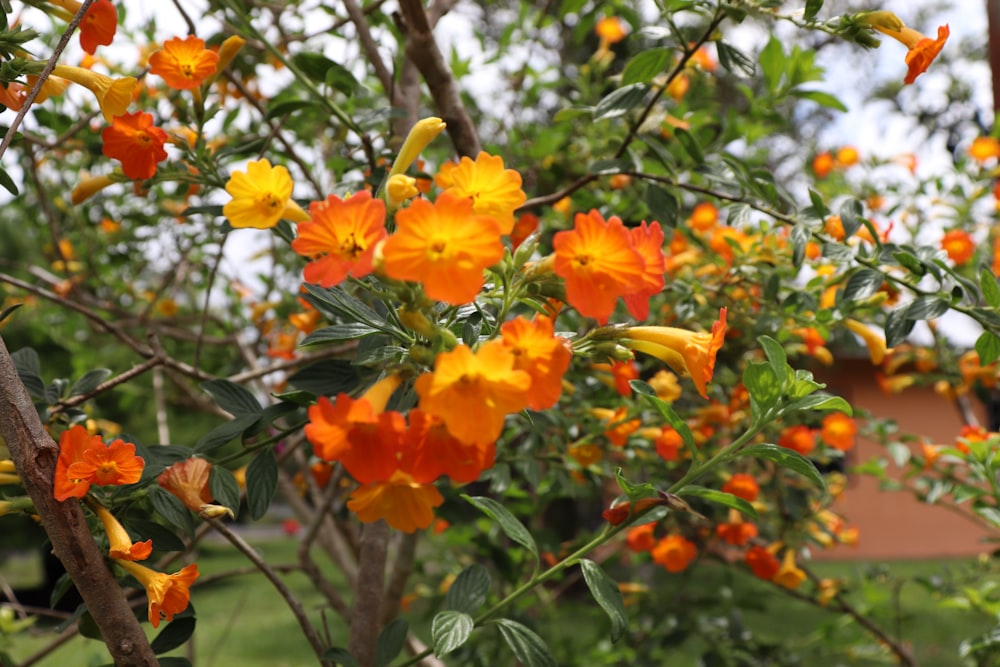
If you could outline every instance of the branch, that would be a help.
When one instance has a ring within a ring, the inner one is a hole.
[[[447,124],[447,130],[456,150],[460,155],[474,157],[480,152],[480,143],[473,124],[462,102],[454,79],[434,38],[428,17],[424,10],[421,0],[399,0],[399,6],[404,23],[403,27],[406,37],[405,56],[415,64],[427,84],[439,115]]]
[[[16,468],[49,537],[55,554],[63,564],[74,582],[97,625],[115,663],[121,667],[145,667],[159,664],[138,621],[110,570],[104,564],[104,555],[92,537],[85,517],[78,501],[57,502],[54,497],[53,486],[58,448],[46,432],[30,399],[20,380],[4,342],[0,336],[0,434],[5,440]]]
[[[348,647],[349,651],[361,667],[375,667],[375,647],[381,627],[381,609],[384,592],[384,580],[389,532],[388,524],[382,519],[372,523],[366,524],[362,533],[358,575],[355,586],[355,602],[353,610]]]

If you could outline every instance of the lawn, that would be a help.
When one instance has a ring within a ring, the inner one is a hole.
[[[193,653],[197,667],[278,667],[317,664],[299,628],[279,596],[262,576],[250,573],[192,589],[198,622]],[[772,586],[716,565],[704,564],[686,578],[656,572],[654,595],[676,599],[682,614],[684,599],[714,599],[721,609],[734,602],[746,610],[738,620],[756,637],[794,647],[811,667],[859,666],[884,664],[856,654],[849,662],[844,656],[831,656],[824,647],[850,644],[865,635],[853,620],[784,596]],[[930,593],[912,582],[900,587],[897,607],[893,602],[893,587],[873,583],[864,596],[856,595],[851,599],[885,601],[884,608],[901,610],[899,617],[878,618],[891,634],[900,636],[911,646],[922,667],[955,667],[958,640],[990,628],[990,622],[970,612],[940,609]],[[573,623],[566,623],[565,608],[537,616],[539,632],[550,641],[562,664],[571,664],[565,656],[575,656],[579,665],[595,664],[580,653],[582,636],[594,642],[608,633],[607,617],[580,596],[573,598]],[[78,636],[37,664],[53,667],[106,664],[107,654],[99,643]],[[245,566],[245,561],[226,544],[212,544],[203,548],[196,559],[204,577]],[[325,602],[303,575],[291,572],[285,578],[317,625]],[[897,577],[938,574],[967,565],[969,561],[892,563],[890,570]],[[274,565],[295,563],[295,540],[268,541],[256,546]],[[21,634],[9,649],[15,660],[23,660],[46,644],[52,635],[32,636]],[[813,566],[820,576],[853,578],[867,566],[855,563],[824,562]],[[705,643],[691,640],[680,643],[670,667],[694,667]],[[335,643],[343,644],[344,631],[336,614],[324,615]]]

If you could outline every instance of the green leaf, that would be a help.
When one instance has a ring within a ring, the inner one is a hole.
[[[926,274],[928,270],[926,266],[914,254],[904,251],[898,251],[893,254],[893,258],[912,273],[917,276],[922,276]]]
[[[553,117],[553,122],[562,122],[575,120],[583,118],[591,119],[592,118],[594,111],[593,107],[572,107],[559,110]]]
[[[559,667],[542,638],[525,626],[510,619],[498,619],[495,623],[499,628],[504,640],[524,667]]]
[[[648,88],[646,84],[637,83],[624,86],[612,92],[599,101],[595,108],[594,121],[623,116],[643,103]]]
[[[761,335],[757,340],[763,349],[771,367],[774,371],[777,380],[783,391],[790,378],[790,368],[787,362],[787,356],[785,351],[779,342],[769,336]]]
[[[43,401],[45,397],[45,384],[41,377],[40,361],[37,353],[33,348],[26,347],[17,350],[10,355],[19,378],[32,398]]]
[[[327,660],[331,660],[342,667],[358,667],[358,664],[354,657],[349,653],[347,649],[340,647],[332,647],[324,653],[323,658]]]
[[[380,331],[367,325],[359,323],[344,323],[330,326],[314,331],[303,339],[299,346],[306,346],[325,343],[339,342],[357,339],[374,334],[380,333]]]
[[[781,42],[776,36],[772,35],[767,44],[761,52],[759,56],[759,60],[768,89],[772,92],[776,91],[785,72],[786,62],[786,57]]]
[[[705,159],[701,149],[697,141],[692,134],[688,131],[677,127],[674,132],[674,136],[678,139],[684,149],[696,164],[700,164],[704,163]]]
[[[203,453],[211,451],[227,444],[242,433],[256,424],[259,418],[257,415],[242,415],[213,429],[199,439],[194,448],[195,453]]]
[[[286,99],[271,104],[268,108],[265,119],[272,119],[287,115],[299,110],[311,107],[318,108],[322,105],[316,101],[310,100]]]
[[[674,194],[663,188],[655,185],[648,185],[646,193],[646,203],[652,218],[658,221],[667,228],[676,228],[679,215],[679,203],[677,198]]]
[[[5,169],[0,168],[0,185],[11,194],[15,197],[19,195],[19,191],[15,183]]]
[[[303,52],[293,56],[293,63],[308,77],[317,83],[330,85],[350,96],[358,85],[352,74],[339,64],[320,54]]]
[[[16,303],[0,312],[0,324],[9,316],[15,311],[19,308],[25,304],[20,303]]]
[[[1000,358],[1000,337],[990,331],[984,331],[978,338],[975,344],[975,349],[979,356],[981,365],[987,365]]]
[[[756,63],[749,57],[741,51],[729,44],[721,40],[716,42],[716,47],[720,64],[728,71],[738,76],[753,77],[756,73]]]
[[[190,535],[194,530],[194,523],[191,514],[181,501],[160,486],[149,486],[148,496],[155,512],[161,516],[174,526],[185,531]]]
[[[825,492],[826,486],[824,480],[812,461],[793,450],[772,444],[762,444],[746,447],[738,452],[738,456],[748,456],[771,461],[784,468],[794,471],[806,478]]]
[[[654,389],[645,382],[634,380],[629,383],[634,392],[655,409],[677,432],[682,438],[685,445],[692,453],[696,452],[696,448],[693,434],[688,425],[673,409],[671,405],[657,396]]]
[[[792,93],[795,97],[812,101],[823,107],[834,109],[845,113],[849,109],[835,96],[827,92],[816,90],[807,90],[797,89]]]
[[[256,397],[244,387],[225,379],[218,379],[204,382],[199,386],[211,395],[218,406],[235,416],[250,415],[258,415],[262,412],[262,408]]]
[[[384,627],[377,640],[375,650],[375,661],[376,667],[386,667],[396,658],[403,649],[409,628],[407,621],[397,618]]]
[[[791,231],[791,237],[793,244],[793,267],[800,268],[804,261],[805,257],[805,253],[810,236],[809,228],[804,224],[801,223],[794,226]]]
[[[765,410],[775,405],[782,395],[783,389],[773,369],[769,363],[761,362],[749,362],[744,370],[743,382],[751,397]]]
[[[650,483],[644,483],[634,484],[630,482],[625,478],[621,467],[615,468],[615,478],[618,485],[632,503],[642,499],[657,496],[657,489]]]
[[[442,656],[456,649],[466,642],[474,629],[474,622],[472,617],[465,613],[457,611],[442,611],[435,615],[432,622],[431,633],[435,655]]]
[[[906,315],[906,307],[905,305],[890,312],[887,318],[885,328],[886,343],[887,347],[893,347],[904,342],[907,337],[914,327],[915,323],[913,319],[909,319]]]
[[[165,653],[184,644],[191,636],[195,629],[197,619],[193,616],[177,616],[170,622],[164,628],[151,643],[151,647],[154,653],[158,655]]]
[[[160,667],[192,667],[192,663],[187,658],[179,656],[171,656],[167,657],[162,657],[158,659]]]
[[[594,562],[583,558],[580,562],[581,569],[588,587],[595,600],[607,614],[611,622],[611,636],[612,642],[616,642],[623,636],[627,626],[627,616],[625,611],[623,598],[617,583]]]
[[[234,516],[238,514],[240,503],[240,488],[232,472],[222,466],[212,465],[209,481],[209,489],[215,501],[232,510]]]
[[[998,286],[997,279],[989,269],[983,268],[980,274],[980,286],[982,293],[984,299],[988,305],[994,308],[1000,308],[1000,286]],[[0,317],[1,322],[3,317]]]
[[[89,394],[93,391],[112,374],[109,369],[93,369],[84,374],[81,378],[74,383],[69,392],[68,396],[81,396]]]
[[[276,491],[278,483],[278,465],[273,449],[267,448],[258,453],[248,466],[246,473],[246,486],[247,504],[252,519],[258,520],[265,514]]]
[[[862,268],[850,276],[846,285],[842,293],[842,298],[846,301],[853,301],[862,300],[871,296],[878,291],[885,279],[885,273],[874,269]]]
[[[905,311],[907,319],[914,320],[928,320],[936,318],[942,315],[950,309],[950,303],[944,298],[937,296],[922,296],[915,299],[905,307]]]
[[[537,546],[534,539],[528,530],[519,520],[497,501],[483,497],[472,497],[462,493],[462,498],[469,502],[482,512],[498,523],[502,531],[512,540],[529,550],[538,562],[539,555]]]
[[[671,61],[673,53],[673,49],[662,47],[650,49],[639,53],[628,62],[624,68],[622,75],[622,83],[626,85],[649,82],[658,75],[664,72]]]
[[[803,15],[804,21],[813,21],[823,6],[825,0],[807,0],[806,3]]]
[[[491,579],[488,571],[483,565],[473,564],[461,571],[447,591],[445,606],[448,610],[470,614],[476,612],[485,602],[489,594]]]
[[[358,387],[359,383],[358,370],[347,360],[333,359],[320,361],[310,365],[297,372],[288,378],[288,384],[298,389],[317,395],[333,396],[342,392],[349,392]]]
[[[678,492],[678,495],[696,497],[734,509],[755,520],[759,518],[757,512],[749,502],[732,494],[718,490],[708,488],[695,485],[687,485]]]
[[[853,410],[849,403],[841,397],[824,394],[812,394],[791,402],[782,409],[782,414],[792,414],[806,410],[839,411],[843,412],[849,416],[853,414]]]
[[[590,174],[599,175],[609,175],[616,174],[633,170],[635,165],[631,161],[625,160],[607,159],[603,159],[594,162],[590,165],[587,170]]]

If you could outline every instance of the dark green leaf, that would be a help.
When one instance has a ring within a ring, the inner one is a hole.
[[[192,667],[191,663],[187,658],[178,656],[172,656],[168,657],[162,657],[158,659],[160,667]]]
[[[874,269],[862,268],[850,276],[842,294],[842,298],[846,301],[854,301],[866,299],[874,294],[878,291],[885,279],[885,275],[880,271]]]
[[[633,502],[646,498],[657,496],[657,490],[650,482],[635,484],[630,482],[625,478],[621,467],[615,468],[615,478],[618,485],[632,503]]]
[[[307,100],[287,99],[271,104],[268,108],[265,119],[274,119],[286,115],[305,108],[320,108],[320,104],[313,100]]]
[[[227,444],[257,423],[259,415],[242,415],[213,429],[206,434],[195,444],[194,451],[198,453],[203,453],[211,451]]]
[[[810,236],[809,228],[803,224],[796,224],[791,231],[791,237],[793,244],[793,267],[800,268],[805,258],[805,253]]]
[[[376,667],[386,667],[396,658],[403,649],[409,628],[407,621],[397,618],[384,627],[377,640],[375,650],[375,661]]]
[[[783,388],[770,364],[763,362],[749,362],[744,370],[743,382],[750,396],[765,410],[775,405],[782,395]]]
[[[539,555],[537,546],[533,537],[524,525],[502,505],[493,499],[482,497],[473,497],[463,494],[463,498],[498,523],[502,531],[512,540],[529,550],[537,561]]]
[[[696,497],[734,509],[755,520],[759,518],[757,512],[749,502],[732,494],[718,490],[708,488],[695,485],[687,485],[678,492],[680,496],[689,496]]]
[[[380,331],[367,325],[359,323],[345,323],[330,326],[317,330],[307,336],[300,344],[300,346],[307,346],[316,344],[338,342],[357,339],[373,334],[380,333]]]
[[[31,397],[38,400],[43,400],[45,396],[45,386],[41,376],[40,361],[37,353],[34,349],[26,347],[11,353],[11,358],[20,379]]]
[[[324,659],[331,660],[342,667],[358,667],[358,663],[348,651],[347,649],[340,647],[333,647],[324,652]]]
[[[184,644],[191,636],[195,629],[197,619],[193,616],[181,616],[168,623],[165,628],[161,631],[151,643],[151,647],[154,653],[158,655],[167,652]]]
[[[580,564],[585,580],[594,598],[608,616],[611,622],[611,636],[612,642],[617,642],[623,635],[627,626],[627,616],[625,612],[623,597],[617,583],[609,576],[593,561],[582,559]]]
[[[652,387],[645,382],[634,380],[629,383],[634,392],[655,409],[679,434],[688,450],[692,452],[696,451],[693,434],[686,421],[677,414],[669,403],[659,398]]]
[[[669,64],[673,56],[673,49],[661,47],[640,52],[627,63],[622,74],[622,84],[627,85],[641,83],[647,83],[662,73]]]
[[[0,168],[0,185],[11,194],[16,197],[20,193],[15,183],[5,169]]]
[[[945,299],[937,296],[922,296],[916,298],[905,307],[905,311],[907,319],[914,320],[928,320],[936,318],[942,315],[949,310],[950,306],[949,302]]]
[[[611,159],[597,160],[588,167],[588,172],[595,175],[608,175],[631,171],[634,167],[633,163],[627,160]]]
[[[273,449],[267,448],[258,453],[248,466],[246,474],[246,487],[247,503],[252,519],[258,520],[265,514],[276,491],[278,482],[278,465]]]
[[[77,624],[77,630],[81,636],[92,639],[104,641],[100,630],[95,620],[89,611],[85,611],[80,617]]]
[[[19,308],[25,304],[20,303],[16,303],[0,312],[0,324],[9,316],[15,311]]]
[[[679,141],[684,149],[696,164],[700,164],[704,163],[705,159],[700,146],[694,136],[689,131],[682,129],[676,128],[674,134]]]
[[[477,564],[472,564],[461,572],[455,579],[447,592],[445,605],[447,609],[468,614],[474,613],[485,603],[490,589],[491,581],[489,572],[484,566]]]
[[[500,619],[495,622],[499,629],[505,641],[520,662],[526,667],[558,667],[557,663],[542,638],[525,626],[509,619]]]
[[[553,122],[559,122],[570,121],[585,118],[590,119],[593,115],[594,111],[593,107],[572,107],[559,110],[553,117]]]
[[[648,185],[646,193],[646,203],[650,211],[650,214],[653,219],[658,221],[667,228],[675,228],[677,225],[679,209],[679,202],[675,195],[663,188],[655,185]]]
[[[236,416],[247,415],[259,415],[263,409],[254,395],[244,387],[225,379],[207,380],[201,384],[202,389],[211,395],[218,406]]]
[[[435,655],[442,656],[456,649],[465,643],[474,629],[474,621],[468,614],[456,611],[442,611],[434,616],[432,623],[431,634]]]
[[[306,367],[289,377],[288,383],[297,389],[310,392],[317,395],[333,396],[342,392],[349,392],[358,387],[359,381],[357,370],[350,362],[345,360],[336,359],[319,361]]]
[[[1000,358],[1000,337],[990,331],[984,331],[978,338],[975,344],[975,349],[979,356],[981,365],[987,365]]]
[[[622,87],[612,92],[599,101],[595,108],[594,121],[623,116],[631,110],[642,104],[648,89],[647,84],[637,83]]]
[[[184,531],[190,535],[194,529],[194,523],[191,514],[181,501],[164,489],[158,486],[150,486],[148,493],[148,497],[153,505],[153,509],[162,517],[175,527]]]
[[[984,300],[990,306],[994,308],[1000,308],[1000,287],[998,285],[996,276],[987,268],[982,268],[980,275],[980,286]],[[0,317],[1,322],[3,317]]]
[[[720,64],[728,71],[738,76],[753,77],[756,73],[756,63],[744,53],[727,43],[721,40],[716,42],[716,47],[718,54]]]
[[[901,265],[917,276],[924,276],[927,272],[927,267],[914,255],[908,252],[902,251],[896,251],[892,256]]]
[[[88,394],[93,391],[106,379],[111,375],[110,369],[93,369],[84,374],[71,388],[69,392],[69,396],[80,396]]]
[[[238,514],[240,503],[240,490],[239,485],[231,471],[221,466],[213,466],[210,473],[209,488],[214,500],[220,504],[232,510],[234,516]]]
[[[758,342],[764,350],[769,363],[774,372],[779,385],[784,389],[790,377],[790,368],[787,363],[787,355],[780,343],[774,339],[765,335],[758,336]]]
[[[186,547],[183,541],[169,528],[157,522],[132,518],[126,518],[122,522],[133,541],[142,541],[148,539],[152,540],[153,548],[158,552],[175,551],[183,551]]]
[[[887,318],[885,328],[886,343],[887,347],[893,347],[904,342],[906,338],[912,330],[915,324],[914,319],[909,319],[906,315],[906,305],[905,305],[890,312]]]
[[[805,21],[810,21],[814,20],[823,6],[825,0],[806,0],[806,3],[803,16]]]
[[[805,477],[819,488],[825,491],[826,487],[825,482],[813,462],[793,450],[772,444],[762,444],[747,447],[739,451],[738,456],[748,456],[771,461],[782,467],[789,469]]]

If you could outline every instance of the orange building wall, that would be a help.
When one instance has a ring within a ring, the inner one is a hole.
[[[816,556],[843,559],[886,559],[950,557],[975,555],[995,549],[981,540],[987,533],[967,519],[945,509],[921,503],[910,494],[900,491],[880,491],[876,480],[869,476],[849,474],[848,489],[832,508],[846,517],[848,525],[859,527],[860,541],[856,547],[841,546]],[[840,362],[836,371],[824,373],[822,379],[832,391],[879,417],[896,419],[901,431],[925,436],[935,443],[953,443],[963,424],[955,408],[928,388],[910,388],[897,395],[885,395],[876,387],[872,365],[865,359]],[[884,448],[860,438],[858,444],[849,454],[848,467],[878,456],[887,457]],[[888,473],[897,478],[901,470],[890,462]]]

